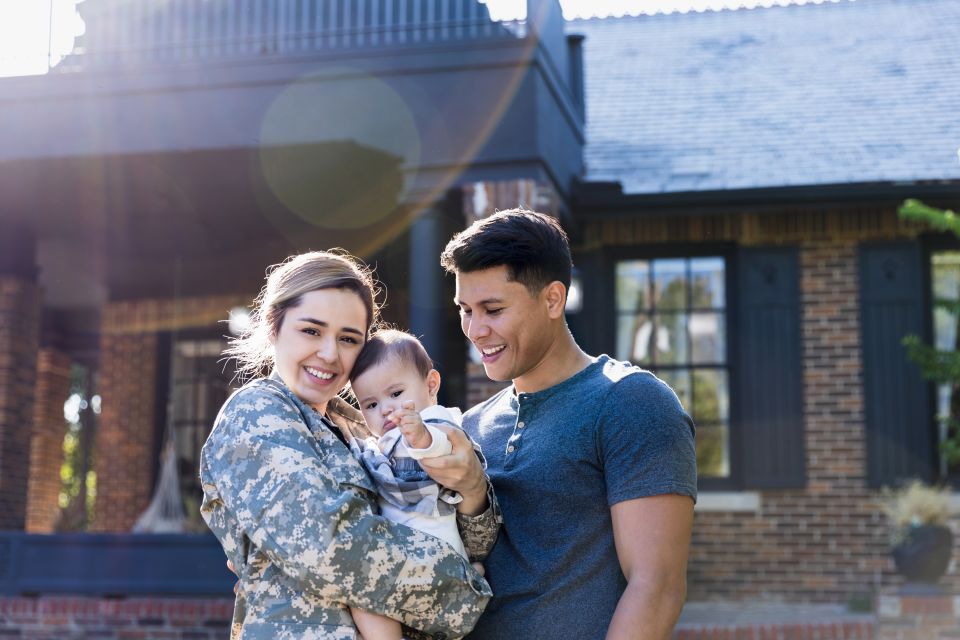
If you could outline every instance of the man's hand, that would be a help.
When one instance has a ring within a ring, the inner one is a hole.
[[[390,414],[387,418],[396,424],[398,428],[402,433],[408,447],[419,449],[425,449],[429,448],[433,440],[422,419],[413,401],[403,401],[401,409]]]
[[[477,515],[483,512],[488,506],[486,497],[487,485],[485,476],[478,458],[468,437],[459,429],[438,423],[435,428],[445,431],[453,450],[448,455],[418,460],[421,465],[434,481],[443,486],[458,492],[464,498],[458,506],[458,512],[467,515]]]

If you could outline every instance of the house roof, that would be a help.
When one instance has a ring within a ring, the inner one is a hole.
[[[567,32],[586,35],[583,47],[587,109],[586,180],[622,182],[624,194],[639,194],[851,183],[960,180],[960,3],[955,0],[845,0],[837,2],[742,10],[583,20],[568,23]]]

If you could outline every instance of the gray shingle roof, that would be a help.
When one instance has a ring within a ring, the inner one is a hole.
[[[846,0],[834,3],[728,11],[571,21],[566,31],[586,35],[584,54],[587,112],[586,179],[622,182],[625,194],[845,183],[960,179],[960,0]]]

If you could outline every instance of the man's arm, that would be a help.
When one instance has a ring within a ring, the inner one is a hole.
[[[693,502],[690,497],[678,495],[660,495],[628,500],[614,504],[611,509],[614,538],[620,566],[629,584],[619,601],[606,636],[608,640],[666,640],[670,638],[686,597],[686,576],[688,553],[693,521]]]

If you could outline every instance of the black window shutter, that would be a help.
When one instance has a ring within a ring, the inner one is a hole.
[[[867,450],[868,482],[874,487],[892,485],[909,478],[931,479],[935,460],[932,419],[929,404],[929,386],[923,379],[917,366],[908,359],[901,340],[907,334],[924,335],[924,282],[921,250],[917,242],[862,244],[860,251],[861,330]]]
[[[737,333],[738,352],[737,381],[741,451],[740,459],[745,488],[753,489],[802,488],[806,483],[803,414],[802,351],[800,323],[799,258],[795,247],[783,248],[743,248],[739,254],[738,277],[739,315]]]

